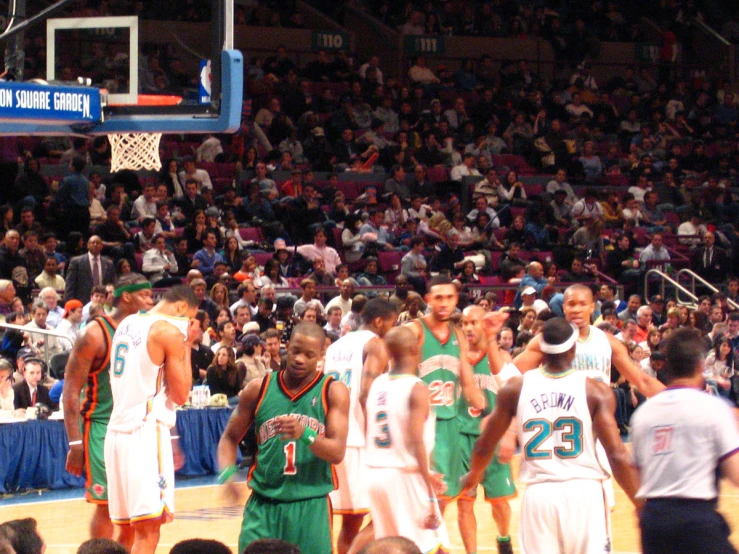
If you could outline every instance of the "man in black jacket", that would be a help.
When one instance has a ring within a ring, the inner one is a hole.
[[[39,358],[27,358],[25,362],[23,373],[24,377],[24,381],[13,386],[14,394],[14,408],[17,410],[32,407],[38,404],[43,404],[54,410],[58,409],[58,405],[50,400],[48,389],[40,383],[42,376],[42,369],[44,362]]]
[[[723,282],[729,270],[729,262],[728,257],[724,249],[715,245],[715,237],[714,233],[709,231],[703,235],[703,246],[696,249],[693,259],[693,271],[708,281],[717,284]]]
[[[31,285],[25,259],[19,254],[20,238],[18,231],[14,230],[10,230],[5,235],[2,245],[0,245],[0,279],[7,279],[12,281],[18,295],[26,303],[30,300]]]

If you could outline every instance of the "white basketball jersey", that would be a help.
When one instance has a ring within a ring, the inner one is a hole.
[[[542,369],[525,372],[517,410],[519,440],[522,447],[521,481],[526,483],[557,482],[573,479],[605,480],[610,476],[598,461],[592,422],[586,394],[586,373],[572,369],[564,374],[548,374]]]
[[[349,421],[348,425],[347,446],[352,447],[363,447],[365,443],[364,435],[365,431],[364,415],[359,402],[363,365],[363,354],[365,345],[373,338],[378,337],[375,333],[361,329],[350,333],[341,338],[327,349],[323,371],[337,380],[345,384],[349,390],[350,396]]]
[[[182,333],[182,340],[186,340],[188,323],[187,319],[154,314],[136,314],[126,317],[118,327],[114,336],[111,348],[110,378],[113,400],[113,407],[108,427],[112,430],[120,432],[134,432],[148,419],[152,417],[171,428],[176,423],[175,404],[168,397],[164,385],[164,368],[153,363],[149,356],[147,345],[148,336],[152,325],[158,321],[165,321],[177,327]]]
[[[365,463],[368,467],[381,468],[398,468],[414,471],[418,469],[417,460],[408,448],[406,443],[410,410],[410,400],[413,387],[418,383],[427,386],[420,379],[412,375],[396,375],[384,374],[375,379],[371,387],[367,401],[367,423]],[[435,432],[435,418],[433,410],[430,410],[429,416],[424,424],[423,437],[429,459],[434,446]]]
[[[572,369],[586,372],[587,376],[599,381],[609,384],[611,375],[611,367],[612,349],[606,333],[594,326],[589,326],[589,336],[584,340],[578,339],[576,346],[576,355],[572,365]]]

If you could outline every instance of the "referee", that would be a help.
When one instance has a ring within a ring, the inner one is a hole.
[[[735,417],[729,405],[719,398],[703,392],[705,384],[702,374],[706,349],[702,339],[693,329],[679,329],[669,337],[663,350],[666,356],[667,388],[638,408],[632,417],[633,456],[640,473],[641,486],[636,497],[646,502],[640,517],[643,553],[648,554],[664,554],[697,553],[712,554],[737,552],[729,541],[730,529],[724,518],[716,510],[718,498],[718,474],[739,486],[739,438]]]

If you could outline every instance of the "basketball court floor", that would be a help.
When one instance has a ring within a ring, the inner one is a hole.
[[[178,480],[176,494],[176,517],[174,522],[163,527],[161,541],[156,554],[166,554],[175,543],[186,538],[214,538],[226,543],[235,553],[243,509],[243,501],[249,491],[244,483],[242,503],[235,505],[227,505],[213,476],[199,479]],[[47,554],[74,554],[79,544],[88,538],[88,525],[93,507],[82,499],[82,489],[60,491],[31,492],[20,495],[9,495],[0,499],[0,522],[23,517],[35,517],[47,545]],[[616,495],[617,505],[612,515],[614,554],[639,553],[639,539],[635,513],[623,492],[617,489]],[[496,533],[489,506],[479,497],[475,505],[478,522],[478,552],[496,552],[495,539]],[[719,507],[734,531],[732,541],[739,548],[739,490],[724,482]],[[448,507],[445,517],[452,543],[452,552],[463,554],[464,550],[456,523],[456,505]],[[519,496],[512,501],[513,521],[511,534],[517,551],[517,534],[521,493],[519,489]],[[334,519],[334,536],[338,533],[340,517]],[[514,461],[515,467],[519,464],[518,457]],[[242,471],[239,480],[245,479]]]

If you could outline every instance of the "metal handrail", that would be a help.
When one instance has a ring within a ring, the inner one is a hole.
[[[0,328],[4,328],[18,330],[22,332],[52,336],[71,340],[68,335],[53,330],[36,328],[29,328],[29,327],[2,322],[0,324]],[[47,365],[49,364],[50,358],[48,351],[48,341],[44,340],[43,351],[43,358]]]
[[[663,299],[666,297],[665,292],[665,281],[675,287],[675,299],[678,305],[683,305],[695,308],[698,303],[698,297],[689,290],[684,287],[663,271],[656,269],[651,269],[646,272],[644,277],[645,281],[645,297],[649,299],[649,278],[653,275],[657,276],[661,279],[660,284],[660,293]],[[688,295],[692,300],[692,304],[689,302],[685,302],[680,299],[679,292]]]
[[[676,275],[678,281],[683,274],[687,275],[691,280],[692,286],[692,290],[695,291],[695,281],[697,280],[704,286],[715,293],[722,292],[717,287],[700,276],[689,268],[683,268],[678,271]],[[735,310],[739,309],[739,303],[727,298],[727,303],[731,308]]]

